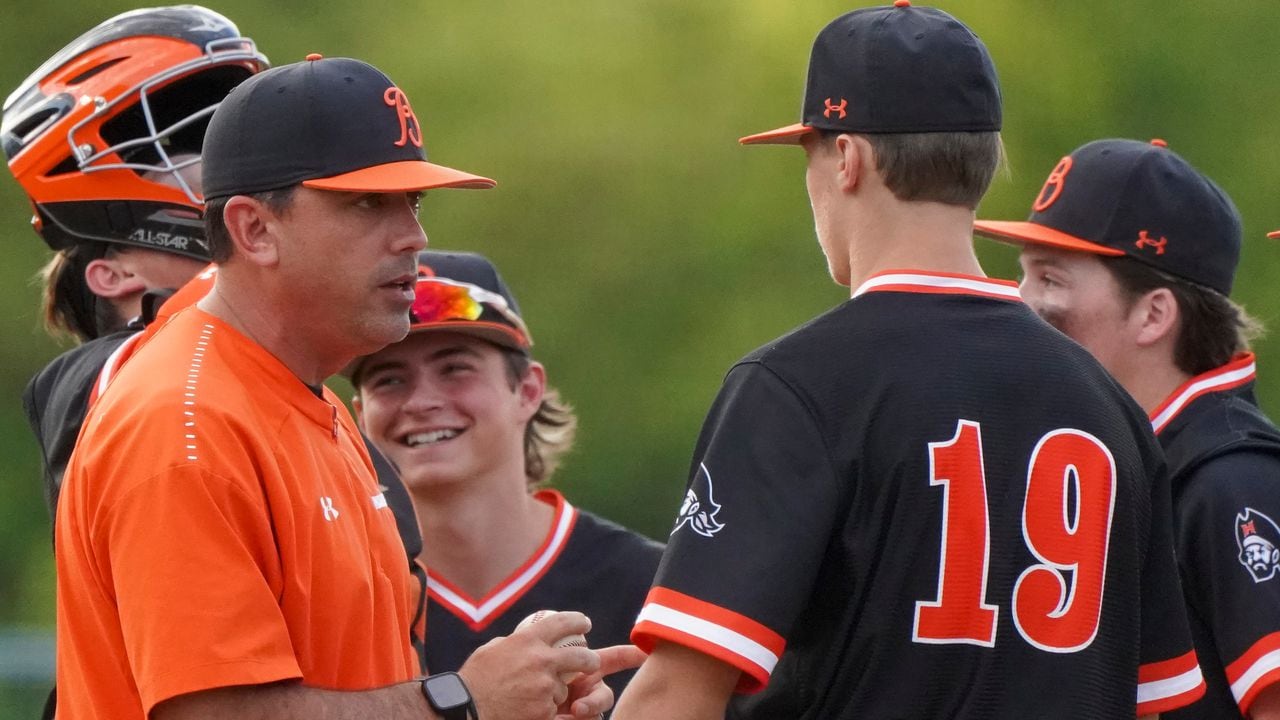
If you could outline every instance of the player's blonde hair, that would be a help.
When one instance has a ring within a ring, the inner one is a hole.
[[[538,485],[548,480],[560,463],[561,459],[572,447],[576,435],[577,419],[570,404],[562,400],[557,389],[547,385],[539,408],[526,427],[524,437],[525,474],[530,486]],[[509,382],[513,390],[528,373],[532,359],[525,353],[517,350],[503,349],[503,354],[508,373]]]

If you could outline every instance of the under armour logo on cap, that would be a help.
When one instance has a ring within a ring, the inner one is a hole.
[[[1156,256],[1165,254],[1165,247],[1167,243],[1167,238],[1163,237],[1155,238],[1150,238],[1147,230],[1141,230],[1139,236],[1135,243],[1135,247],[1142,249],[1146,247],[1154,247]]]

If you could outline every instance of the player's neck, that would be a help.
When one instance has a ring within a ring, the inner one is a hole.
[[[850,225],[845,241],[848,254],[849,285],[853,291],[867,279],[880,272],[904,269],[983,276],[983,271],[974,252],[972,238],[973,213],[966,208],[929,202],[893,202],[880,205],[867,212],[854,213],[858,220]]]
[[[529,560],[545,540],[553,521],[554,507],[527,494],[522,476],[504,484],[463,483],[447,489],[431,489],[414,492],[414,500],[424,541],[424,562],[433,571],[474,599],[482,598]]]
[[[1113,371],[1115,377],[1125,389],[1143,409],[1149,415],[1161,405],[1181,386],[1192,377],[1179,369],[1173,361],[1170,353],[1147,358],[1135,357],[1124,368]]]

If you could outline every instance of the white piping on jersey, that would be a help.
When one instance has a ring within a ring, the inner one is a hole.
[[[1017,288],[981,278],[968,278],[909,273],[890,273],[874,276],[866,281],[853,293],[852,297],[857,297],[870,291],[889,285],[916,285],[935,288],[964,290],[995,295],[1017,301],[1022,299]]]
[[[1251,361],[1246,366],[1230,371],[1219,374],[1213,374],[1189,385],[1155,417],[1151,421],[1154,433],[1158,434],[1189,402],[1205,392],[1243,380],[1250,379],[1256,374],[1256,361]]]
[[[96,396],[101,397],[118,369],[117,365],[122,355],[127,352],[142,338],[143,332],[139,331],[128,338],[110,354],[99,373],[97,381]]]
[[[528,589],[541,575],[558,555],[566,542],[577,515],[577,509],[564,500],[562,510],[555,522],[551,540],[547,546],[527,568],[508,583],[497,590],[477,606],[451,589],[428,573],[427,583],[428,591],[434,594],[453,610],[464,615],[474,624],[487,624],[491,619],[491,615],[510,600]]]
[[[637,625],[646,621],[703,639],[740,657],[763,669],[766,674],[771,674],[779,659],[778,655],[765,646],[738,632],[696,616],[656,603],[645,604],[637,618]]]
[[[1203,683],[1203,675],[1198,664],[1194,667],[1176,676],[1169,678],[1139,683],[1137,687],[1137,703],[1140,707],[1143,703],[1149,703],[1177,697],[1183,694],[1193,691]]]
[[[1231,691],[1238,705],[1253,687],[1265,674],[1280,668],[1280,650],[1274,650],[1259,657],[1236,681],[1231,684]]]
[[[196,388],[205,352],[215,326],[208,323],[204,324],[194,350],[185,383],[183,397],[183,430],[186,458],[189,462],[198,460],[195,409]]]

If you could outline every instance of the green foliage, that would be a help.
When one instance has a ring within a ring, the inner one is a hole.
[[[699,422],[725,370],[738,356],[843,299],[846,291],[830,283],[814,238],[798,150],[739,148],[736,137],[796,121],[811,38],[845,3],[766,0],[552,0],[536,3],[228,0],[217,5],[279,65],[313,52],[361,57],[383,68],[408,93],[422,122],[431,159],[499,179],[496,191],[431,193],[421,215],[434,247],[478,250],[493,257],[518,295],[551,378],[582,416],[580,442],[555,482],[580,504],[660,538],[665,536],[681,495]],[[1270,288],[1280,257],[1262,236],[1280,225],[1275,201],[1280,153],[1274,130],[1280,104],[1275,33],[1280,7],[1272,3],[959,0],[941,5],[974,27],[991,49],[1002,77],[1011,176],[999,179],[981,209],[985,217],[1020,220],[1056,159],[1086,141],[1102,137],[1161,138],[1224,186],[1244,212],[1247,242],[1236,297],[1265,321],[1276,324],[1280,301]],[[11,258],[1,267],[0,366],[0,447],[9,469],[0,480],[0,624],[52,625],[53,589],[36,451],[20,417],[20,392],[25,379],[59,350],[37,328],[38,289],[28,281],[47,253],[25,224],[30,211],[13,181],[0,181],[0,241]],[[2,7],[0,89],[6,92],[76,34],[130,4],[52,0],[37,7]],[[1279,347],[1266,338],[1259,344],[1262,401],[1275,413],[1280,406]],[[991,274],[1012,277],[1017,269],[1011,248],[978,242]]]

